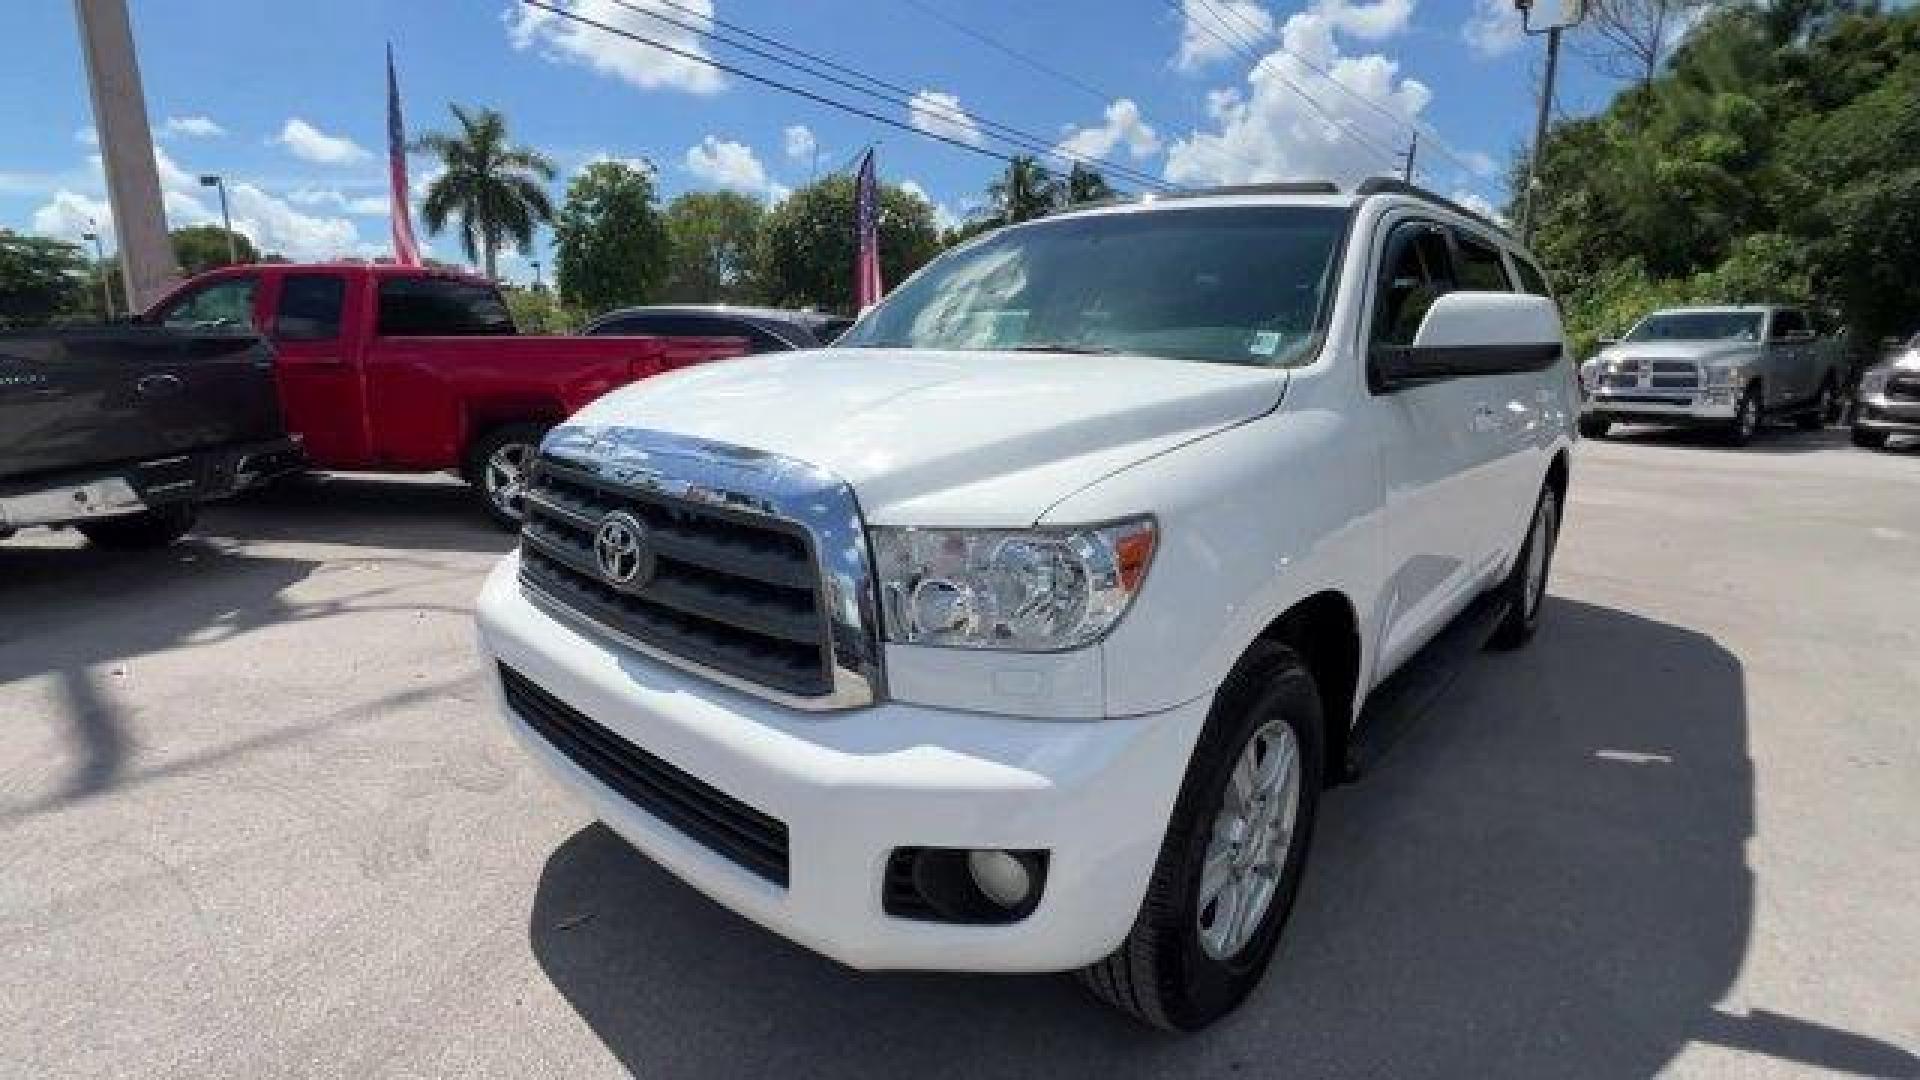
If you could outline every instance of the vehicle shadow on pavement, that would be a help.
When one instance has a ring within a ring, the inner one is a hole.
[[[1606,436],[1607,441],[1630,445],[1671,446],[1712,450],[1735,454],[1801,454],[1850,447],[1850,433],[1845,427],[1829,427],[1808,431],[1787,425],[1771,424],[1761,428],[1746,447],[1729,445],[1721,433],[1710,428],[1616,425]]]
[[[237,499],[212,506],[207,513],[207,526],[244,539],[374,546],[415,550],[507,552],[518,537],[496,526],[483,514],[470,488],[450,478],[436,475],[358,475],[312,473],[289,477]]]
[[[1920,1058],[1881,1039],[1769,1010],[1764,1000],[1723,1006],[1746,954],[1755,896],[1744,848],[1753,832],[1753,775],[1748,755],[1744,679],[1739,661],[1708,636],[1613,609],[1554,599],[1541,635],[1521,653],[1481,656],[1368,777],[1327,797],[1311,870],[1273,970],[1241,1011],[1202,1035],[1177,1037],[1141,1029],[1097,1006],[1065,977],[855,973],[806,952],[705,900],[595,823],[573,835],[548,858],[530,916],[531,947],[547,976],[616,1058],[637,1076],[923,1076],[1645,1076],[1662,1069],[1689,1043],[1725,1047],[1786,1063],[1872,1075],[1920,1075]]]

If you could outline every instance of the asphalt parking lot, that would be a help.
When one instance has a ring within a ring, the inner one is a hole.
[[[0,1074],[15,1076],[1332,1076],[1920,1075],[1920,452],[1861,453],[1841,433],[1775,433],[1738,452],[1690,436],[1633,433],[1581,448],[1547,624],[1529,650],[1478,660],[1372,775],[1329,796],[1304,893],[1275,969],[1245,1011],[1200,1037],[1162,1037],[1108,1015],[1063,978],[855,974],[788,945],[686,890],[589,819],[526,762],[488,714],[467,611],[481,574],[508,545],[448,482],[408,478],[320,477],[212,510],[196,541],[150,556],[91,552],[65,534],[33,533],[0,545]]]

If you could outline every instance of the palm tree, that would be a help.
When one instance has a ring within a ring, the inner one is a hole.
[[[429,184],[423,206],[423,217],[431,233],[440,234],[452,217],[459,217],[462,247],[469,260],[482,259],[487,278],[496,277],[496,252],[507,241],[523,251],[531,247],[534,228],[553,219],[553,204],[544,186],[557,175],[553,162],[535,150],[510,145],[504,118],[498,111],[484,108],[472,113],[456,104],[449,106],[462,127],[459,133],[431,132],[418,137],[411,148],[438,155],[445,170]]]
[[[1066,179],[1064,189],[1065,203],[1070,206],[1113,198],[1116,193],[1102,173],[1076,161]]]
[[[1012,224],[1045,215],[1057,207],[1060,199],[1060,182],[1032,156],[1017,155],[1010,159],[1006,172],[989,186],[987,194],[991,212],[1000,224]]]

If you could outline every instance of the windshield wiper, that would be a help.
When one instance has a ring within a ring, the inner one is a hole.
[[[1046,352],[1088,355],[1119,355],[1123,350],[1111,347],[1093,346],[1066,343],[1041,343],[1012,346],[1005,351],[1018,352]]]

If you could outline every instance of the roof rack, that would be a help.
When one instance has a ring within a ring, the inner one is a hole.
[[[1332,181],[1292,181],[1287,182],[1253,183],[1178,190],[1174,192],[1155,195],[1156,201],[1162,201],[1206,197],[1267,194],[1338,194],[1341,189]]]
[[[1139,204],[1146,201],[1161,202],[1227,196],[1270,194],[1339,194],[1342,189],[1334,182],[1321,180],[1260,183],[1182,189],[1168,193],[1118,195],[1073,206],[1069,210],[1081,210],[1107,206]],[[1504,233],[1508,232],[1507,227],[1485,215],[1425,188],[1392,177],[1369,177],[1351,191],[1356,198],[1389,193],[1403,195],[1436,205],[1474,220]]]

